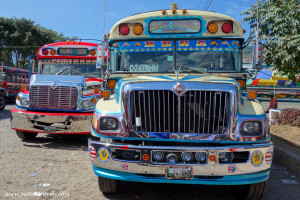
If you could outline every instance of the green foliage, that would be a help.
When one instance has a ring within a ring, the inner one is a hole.
[[[28,68],[28,60],[25,59],[30,55],[34,55],[40,47],[48,43],[51,43],[57,40],[63,39],[65,38],[62,33],[58,34],[58,33],[52,30],[42,27],[31,20],[23,18],[19,19],[15,18],[8,18],[0,17],[0,63],[3,61],[5,65],[19,67],[24,68]]]
[[[253,4],[251,8],[241,13],[241,15],[248,15],[241,22],[249,22],[252,33],[256,31],[257,15],[257,7],[259,12],[259,38],[264,44],[264,61],[267,65],[274,64],[275,68],[281,71],[291,79],[295,81],[297,74],[300,74],[300,16],[299,11],[300,5],[298,0],[261,0]]]

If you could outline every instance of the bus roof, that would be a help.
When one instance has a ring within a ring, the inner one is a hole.
[[[57,53],[58,48],[86,48],[90,50],[91,49],[97,50],[97,48],[98,44],[94,43],[87,42],[73,41],[65,41],[63,42],[59,42],[48,44],[43,46],[37,51],[36,55],[43,55],[42,52],[45,49],[54,49]],[[88,53],[86,56],[90,56]],[[58,56],[57,54],[56,56]],[[78,54],[77,56],[79,56]]]
[[[123,19],[117,22],[112,28],[110,34],[110,40],[120,40],[137,39],[182,38],[213,38],[230,37],[243,37],[243,29],[240,23],[232,17],[218,13],[208,11],[177,9],[178,10],[171,9],[173,10],[168,10],[154,11],[137,14]],[[139,35],[135,34],[133,30],[134,26],[140,23],[143,27],[143,32]],[[123,25],[127,25],[129,29],[129,33],[126,35],[121,35],[120,29]],[[214,34],[208,31],[208,26],[213,22],[217,30]],[[227,23],[231,25],[232,30],[227,33],[223,31],[223,25]],[[196,23],[196,27],[189,27],[192,23]]]
[[[29,70],[27,69],[22,69],[10,67],[4,66],[0,66],[0,69],[3,68],[3,71],[8,72],[13,72],[18,73],[29,74]]]

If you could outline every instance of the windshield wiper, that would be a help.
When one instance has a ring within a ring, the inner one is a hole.
[[[58,75],[62,73],[68,69],[70,68],[68,67],[65,68],[56,73],[55,75]]]
[[[184,66],[180,65],[179,68],[183,68],[189,70],[199,73],[201,73],[205,74],[207,72],[205,72],[191,68]]]

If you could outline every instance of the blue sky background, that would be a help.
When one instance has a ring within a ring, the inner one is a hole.
[[[18,18],[24,17],[32,20],[44,27],[58,32],[70,37],[75,36],[84,39],[101,39],[102,37],[104,9],[104,0],[20,0],[0,0],[0,16],[9,18],[14,16]],[[181,9],[198,9],[202,10],[205,6],[208,0],[107,0],[106,22],[105,27],[105,33],[108,33],[113,24],[122,19],[137,13],[156,10],[169,9],[170,7],[170,3],[177,3],[180,10]],[[228,15],[240,21],[245,17],[239,14],[248,9],[256,0],[213,0],[213,1],[208,10]],[[248,23],[243,23],[243,28],[247,30],[246,37],[250,31]]]

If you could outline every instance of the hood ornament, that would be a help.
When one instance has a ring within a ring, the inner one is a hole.
[[[53,89],[56,89],[57,85],[56,82],[54,82],[49,86]]]
[[[176,75],[176,82],[178,82],[178,79],[181,68],[181,65],[180,65],[177,70],[174,70]]]

